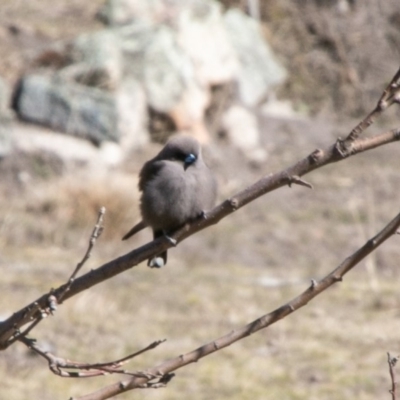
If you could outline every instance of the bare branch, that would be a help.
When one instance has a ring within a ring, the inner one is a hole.
[[[62,303],[62,299],[69,290],[76,276],[86,261],[90,258],[92,250],[97,239],[101,234],[103,230],[103,220],[105,212],[105,207],[100,207],[97,221],[90,238],[88,247],[82,260],[77,265],[74,271],[70,277],[66,285],[64,285],[57,291],[58,295],[57,297],[53,288],[50,292],[42,296],[40,302],[33,302],[22,310],[23,312],[22,318],[24,322],[20,324],[16,323],[13,325],[13,329],[9,329],[5,335],[2,335],[2,340],[0,340],[0,349],[4,349],[3,346],[7,343],[6,347],[27,336],[28,333],[42,320],[57,309],[57,305]],[[19,328],[27,323],[31,323],[22,333]]]
[[[92,233],[89,240],[89,244],[85,254],[83,258],[77,265],[75,269],[69,279],[67,284],[61,292],[57,297],[58,304],[61,304],[65,294],[69,291],[71,286],[80,270],[88,259],[91,257],[91,252],[97,240],[103,231],[103,223],[104,215],[106,211],[105,207],[101,207],[99,211],[97,220],[96,224],[93,229]]]
[[[208,213],[202,218],[187,224],[170,236],[178,243],[197,232],[219,222],[220,220],[259,197],[278,188],[294,183],[311,188],[310,184],[300,179],[300,177],[326,165],[391,142],[400,140],[400,129],[396,129],[368,138],[360,139],[359,135],[375,118],[381,114],[393,103],[400,103],[400,69],[399,69],[381,97],[375,110],[348,135],[346,140],[339,140],[328,148],[315,150],[311,154],[285,170],[264,177],[231,198],[226,200]],[[98,222],[93,232],[86,255],[77,267],[68,282],[50,293],[60,302],[116,275],[125,271],[171,247],[171,242],[162,237],[155,240],[99,267],[78,278],[76,275],[88,257],[96,239],[101,232],[101,224],[104,212],[100,211]],[[49,295],[45,294],[34,302],[23,308],[4,321],[0,322],[0,350],[4,350],[16,340],[11,339],[19,329],[33,319],[29,312],[36,302],[42,310],[47,309],[51,312],[49,305]],[[39,318],[36,312],[32,317]],[[51,303],[54,309],[55,302]]]
[[[47,360],[50,370],[55,374],[61,377],[74,378],[85,378],[99,376],[107,374],[124,374],[140,378],[144,378],[148,381],[162,377],[159,375],[154,375],[140,371],[132,372],[126,370],[120,369],[120,367],[135,357],[155,348],[165,341],[165,339],[152,342],[152,343],[144,348],[121,359],[102,363],[84,363],[73,361],[60,357],[56,356],[49,352],[43,350],[36,344],[36,340],[27,338],[25,335],[20,335],[19,340],[38,355]],[[68,369],[72,369],[79,370],[79,372],[68,371]]]
[[[363,246],[350,256],[343,261],[339,266],[319,282],[312,280],[311,285],[302,293],[286,304],[271,312],[259,318],[243,327],[233,331],[188,353],[166,361],[157,366],[147,369],[144,373],[150,376],[163,375],[167,375],[176,370],[199,360],[204,357],[230,345],[252,334],[273,324],[302,307],[318,295],[334,284],[342,281],[344,275],[348,272],[363,259],[389,238],[395,234],[400,225],[400,213],[390,222],[384,227],[382,231],[366,242]],[[90,394],[75,398],[72,400],[104,400],[121,393],[138,388],[144,387],[148,379],[144,377],[133,377],[129,380],[126,380],[115,383]]]
[[[197,232],[217,223],[222,219],[264,194],[293,183],[293,177],[299,177],[331,163],[340,161],[356,154],[396,141],[400,140],[400,129],[395,129],[369,138],[357,139],[351,142],[338,141],[326,149],[318,149],[286,170],[265,176],[247,188],[221,203],[202,218],[187,224],[176,232],[169,235],[178,242],[182,241]],[[65,300],[89,288],[129,269],[172,246],[171,242],[161,237],[122,256],[105,264],[100,267],[53,290],[52,294],[58,298],[61,294]],[[16,330],[30,321],[26,316],[27,311],[36,303],[43,309],[47,308],[49,295],[45,294],[35,301],[14,314],[0,324],[0,349],[6,349],[10,344],[9,339],[13,336]]]
[[[385,89],[382,95],[373,111],[365,118],[351,131],[346,140],[350,142],[356,139],[388,108],[395,103],[400,103],[400,68]]]

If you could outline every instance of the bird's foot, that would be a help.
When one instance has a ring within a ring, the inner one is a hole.
[[[164,234],[164,236],[170,244],[174,246],[174,248],[177,244],[177,240],[171,237],[166,234]]]
[[[202,219],[206,219],[208,218],[207,213],[205,210],[202,210],[199,215],[199,218]]]

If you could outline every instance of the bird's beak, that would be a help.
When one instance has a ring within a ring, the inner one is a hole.
[[[192,153],[191,153],[185,158],[184,163],[184,170],[185,170],[192,164],[196,161],[197,157]]]

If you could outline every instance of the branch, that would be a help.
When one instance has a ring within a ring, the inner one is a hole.
[[[103,231],[103,223],[104,215],[106,211],[105,207],[101,207],[98,214],[98,218],[96,224],[93,229],[92,233],[90,237],[89,244],[85,254],[83,258],[77,265],[74,271],[70,277],[67,284],[63,289],[56,299],[57,299],[58,304],[61,304],[63,299],[65,295],[70,289],[78,273],[85,263],[91,256],[91,252],[97,240],[100,236]]]
[[[103,230],[103,220],[105,212],[105,208],[101,206],[96,223],[90,237],[88,247],[82,260],[77,265],[66,284],[62,286],[62,290],[57,290],[57,297],[53,288],[46,294],[42,296],[43,302],[35,302],[24,308],[22,317],[25,322],[21,324],[14,323],[12,328],[4,335],[0,341],[0,349],[8,347],[16,341],[26,337],[31,330],[35,327],[45,318],[57,310],[57,304],[61,304],[65,295],[70,289],[78,273],[85,263],[90,257],[93,248],[97,239],[101,234]],[[30,324],[22,333],[19,328],[26,323]],[[6,344],[7,343],[6,347],[2,347]],[[2,324],[0,324],[1,329]]]
[[[264,177],[249,187],[223,202],[201,218],[186,225],[169,236],[180,242],[195,233],[217,223],[224,218],[245,205],[263,195],[286,185],[297,184],[309,187],[311,185],[299,178],[304,175],[331,163],[340,161],[356,154],[396,141],[400,140],[400,129],[395,129],[369,138],[359,139],[360,129],[355,128],[349,135],[346,140],[340,140],[325,149],[318,149],[287,169]],[[74,278],[67,283],[54,290],[51,294],[58,298],[65,300],[83,291],[131,268],[171,247],[171,242],[163,236],[122,256],[103,265],[95,270],[92,270],[79,278]],[[49,294],[45,294],[35,301],[20,310],[4,321],[0,323],[0,350],[4,350],[15,341],[15,336],[21,327],[31,322],[33,318],[39,318],[39,313],[29,318],[27,316],[36,303],[41,311],[49,307]],[[378,103],[379,115],[391,104],[400,102],[400,68],[389,85],[385,90]],[[371,114],[376,114],[375,109]]]
[[[400,140],[400,128],[392,130],[369,138],[357,139],[344,145],[344,141],[339,140],[328,148],[316,150],[306,157],[287,169],[264,177],[231,198],[226,200],[209,212],[202,218],[187,224],[169,236],[180,242],[197,232],[217,223],[222,219],[254,200],[263,195],[286,185],[303,182],[299,177],[331,163],[340,161],[356,154],[396,141]],[[91,287],[125,271],[171,247],[171,242],[161,237],[97,268],[52,291],[53,295],[57,298],[62,294],[65,300]],[[26,316],[28,312],[36,303],[40,309],[47,309],[49,300],[49,294],[45,294],[4,321],[0,325],[0,349],[6,349],[13,341],[13,336],[18,329],[32,320]]]
[[[36,340],[27,338],[23,335],[19,340],[41,357],[47,360],[49,368],[53,373],[61,377],[74,378],[85,378],[99,376],[109,374],[124,374],[136,377],[142,377],[148,380],[152,380],[156,378],[161,378],[160,375],[153,375],[140,371],[132,372],[119,368],[123,365],[135,357],[155,348],[165,341],[165,339],[156,341],[142,349],[123,358],[118,360],[101,363],[92,364],[73,361],[60,357],[54,355],[48,351],[44,351],[36,344]],[[85,372],[76,372],[68,371],[69,368]]]
[[[382,231],[368,241],[358,250],[346,259],[334,270],[319,282],[312,280],[310,286],[302,293],[286,304],[271,312],[259,318],[243,327],[233,331],[188,353],[166,361],[155,367],[143,371],[150,376],[168,375],[172,372],[189,364],[197,361],[204,357],[230,345],[252,334],[273,324],[304,306],[310,301],[335,283],[342,281],[343,276],[390,237],[395,234],[400,225],[400,213],[391,222],[384,227]],[[69,400],[103,400],[124,392],[138,388],[142,388],[150,379],[143,377],[133,377],[130,379],[115,383],[90,394],[75,398]]]
[[[369,115],[365,118],[351,131],[346,140],[350,142],[356,139],[388,108],[393,104],[396,103],[400,104],[400,68],[384,91],[375,108]]]
[[[392,400],[396,400],[396,390],[397,382],[396,380],[394,368],[399,358],[400,357],[393,357],[388,353],[387,353],[389,369],[390,374],[391,382],[392,385],[390,391],[389,389],[389,393],[391,393]]]

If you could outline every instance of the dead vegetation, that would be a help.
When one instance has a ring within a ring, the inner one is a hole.
[[[217,236],[210,236],[205,240],[198,242],[198,254],[203,253],[206,248],[209,254],[209,263],[203,265],[201,256],[196,259],[196,253],[192,251],[188,253],[184,244],[178,248],[182,256],[172,262],[175,273],[178,271],[186,277],[176,277],[175,281],[168,281],[169,267],[153,279],[154,272],[142,273],[132,275],[133,280],[126,278],[120,279],[116,278],[104,284],[110,289],[109,293],[94,288],[81,294],[76,302],[67,302],[73,304],[72,308],[63,307],[64,323],[59,324],[56,330],[52,329],[48,319],[34,330],[36,338],[47,334],[53,346],[57,346],[55,353],[60,353],[58,348],[63,342],[70,349],[68,359],[91,360],[96,363],[112,359],[118,359],[149,345],[149,338],[158,338],[168,331],[168,337],[176,338],[165,348],[165,355],[169,358],[172,351],[182,352],[182,346],[191,348],[195,346],[200,332],[200,341],[209,341],[210,326],[213,325],[223,332],[229,331],[234,326],[242,325],[248,321],[251,315],[256,317],[265,312],[265,297],[268,293],[269,303],[274,297],[273,292],[279,295],[280,300],[299,291],[299,285],[307,286],[306,281],[324,271],[333,269],[329,258],[338,262],[348,254],[337,255],[348,249],[357,249],[365,240],[360,240],[361,236],[369,236],[365,228],[376,230],[371,227],[387,217],[397,206],[386,208],[377,207],[377,200],[375,196],[379,194],[379,205],[386,200],[388,204],[393,200],[392,183],[396,186],[398,178],[395,165],[390,164],[391,153],[397,160],[396,150],[381,149],[384,162],[379,160],[379,151],[374,152],[378,164],[383,164],[387,167],[376,169],[376,175],[372,177],[373,181],[365,180],[367,171],[371,170],[371,158],[358,157],[354,164],[347,160],[344,164],[348,164],[346,172],[350,176],[359,176],[361,186],[350,195],[349,188],[354,189],[355,181],[346,180],[346,173],[340,175],[340,168],[335,166],[314,176],[313,185],[331,193],[329,202],[315,202],[315,195],[304,192],[306,189],[296,186],[291,189],[293,204],[284,204],[291,197],[284,193],[274,199],[279,201],[265,210],[265,203],[258,202],[258,207],[249,207],[252,211],[242,214],[242,224],[232,218],[233,225],[227,227],[222,223],[214,228]],[[352,351],[359,351],[364,343],[372,351],[376,352],[375,363],[379,353],[386,354],[382,350],[380,344],[389,345],[393,340],[392,336],[385,334],[377,340],[374,336],[371,319],[379,317],[383,311],[387,310],[388,304],[382,303],[380,299],[393,298],[393,286],[388,283],[382,284],[380,276],[384,276],[384,270],[397,275],[397,271],[393,267],[396,257],[396,245],[391,240],[381,254],[377,252],[365,272],[359,271],[356,285],[350,284],[349,298],[345,289],[337,291],[339,297],[333,304],[332,299],[326,304],[319,302],[322,319],[318,325],[319,329],[324,329],[324,324],[329,320],[327,313],[337,316],[337,311],[341,310],[345,313],[342,318],[339,331],[332,335],[335,331],[329,324],[320,337],[321,331],[310,330],[310,325],[316,327],[311,321],[315,316],[312,312],[310,320],[305,316],[292,332],[287,332],[277,348],[294,345],[292,351],[305,356],[304,351],[309,351],[308,355],[310,363],[306,368],[308,372],[286,365],[284,361],[287,357],[294,358],[288,354],[278,361],[279,368],[271,380],[268,386],[258,381],[257,374],[264,369],[263,359],[270,358],[268,341],[255,350],[255,354],[249,354],[243,344],[237,346],[248,358],[243,367],[235,366],[240,358],[234,351],[233,362],[229,371],[224,371],[223,379],[225,390],[218,389],[215,384],[207,380],[205,397],[215,396],[215,393],[232,398],[234,390],[244,396],[252,395],[248,398],[264,398],[262,387],[273,388],[279,381],[292,382],[290,390],[285,387],[283,393],[290,398],[310,398],[309,384],[319,385],[316,398],[324,398],[327,382],[331,383],[334,375],[337,380],[333,387],[342,398],[350,386],[360,398],[370,398],[366,394],[376,395],[380,392],[382,383],[377,377],[382,375],[376,370],[376,384],[367,386],[365,380],[356,383],[364,375],[366,368],[363,363],[361,375],[357,378],[355,374],[346,370],[345,376],[338,371],[344,366],[340,363],[345,359],[356,372],[360,370],[358,360],[351,362],[342,353],[342,360],[336,358],[337,352],[327,352],[327,348],[333,344],[338,347],[348,349],[349,337],[349,329],[343,329],[344,325],[358,321],[353,328],[357,342],[352,343]],[[5,284],[4,290],[16,284],[24,286],[24,280],[31,291],[36,289],[40,294],[47,290],[43,285],[54,282],[54,287],[65,281],[72,270],[71,265],[63,256],[64,251],[70,253],[72,248],[56,242],[58,250],[54,253],[45,248],[41,257],[25,247],[23,242],[30,242],[29,237],[22,239],[20,243],[7,243],[5,256],[15,265],[22,260],[30,266],[29,270],[23,267],[24,279],[20,279],[19,275],[9,279]],[[109,198],[99,190],[87,191],[80,189],[76,192],[68,192],[68,186],[57,186],[60,182],[65,183],[64,178],[56,173],[54,178],[39,176],[33,178],[54,185],[42,199],[43,203],[57,193],[55,204],[60,204],[59,213],[68,208],[68,204],[72,204],[73,209],[84,208],[85,203],[89,208],[100,198],[111,203],[113,198],[121,197],[113,187],[117,181],[108,176],[102,182],[106,189],[104,193],[113,193]],[[34,209],[36,220],[40,219],[42,226],[57,226],[63,232],[63,227],[52,221],[55,215],[63,222],[62,214],[51,215],[53,209],[45,203],[45,207]],[[38,279],[38,270],[35,271],[35,260],[39,265],[39,271],[48,272],[44,264],[49,264],[54,256],[55,266],[63,268],[54,272],[52,277],[47,273],[45,279]],[[255,268],[243,268],[245,264],[242,255],[259,254],[261,257]],[[353,153],[351,149],[353,136],[357,139],[357,133],[349,136],[349,148],[345,141],[336,143],[332,151],[341,151]],[[110,238],[106,246],[99,251],[97,255],[115,254],[117,240]],[[25,194],[22,198],[29,203],[33,200],[26,195],[38,188],[31,183],[23,188],[15,189]],[[255,374],[252,379],[245,372],[243,382],[239,383],[240,370],[246,369],[255,362]],[[146,355],[146,364],[156,362],[155,354],[159,356],[164,353],[157,350],[165,345]],[[346,314],[347,308],[363,305],[357,316],[351,318]],[[317,163],[324,159],[324,150],[318,150],[309,156]],[[368,324],[368,331],[364,332],[366,343],[359,339],[361,322]],[[246,195],[244,192],[229,202],[240,206]],[[226,250],[217,263],[218,255],[214,254],[213,249],[218,249],[224,246]],[[84,386],[86,391],[92,391],[96,386],[92,383],[87,384],[81,383],[79,393]],[[237,246],[233,245],[231,239],[236,234],[244,234]],[[64,228],[67,232],[82,231],[82,226],[74,227],[73,224]],[[79,213],[64,219],[70,222],[83,220]],[[137,322],[128,328],[124,320],[130,319],[133,314]],[[185,342],[185,336],[181,333],[192,331],[193,326],[196,326],[196,333],[187,337],[188,343]],[[247,230],[248,225],[254,211],[256,211],[256,218],[251,225],[255,229]],[[312,332],[318,335],[317,342],[303,340],[307,336],[313,336]],[[177,392],[171,391],[174,397],[187,390],[176,385]],[[33,390],[39,396],[46,398],[46,390],[37,393],[35,387],[30,387],[30,394]],[[207,368],[204,377],[211,378],[217,373]],[[300,385],[294,382],[303,376],[306,388],[302,389]],[[306,293],[311,292],[320,286],[317,279]],[[366,182],[369,195],[362,197],[360,193],[365,193],[361,188]],[[162,386],[166,381],[163,374],[155,387]],[[361,228],[361,235],[355,236],[353,231],[357,225]],[[296,308],[297,301],[293,301],[292,306],[284,308],[291,312]],[[11,300],[8,304],[13,311],[19,307]],[[120,330],[131,332],[125,341],[119,341],[128,333],[122,334]],[[132,378],[142,380],[149,380],[153,375]],[[371,302],[360,301],[367,292]],[[150,319],[148,323],[150,331],[146,329],[146,318],[141,318],[147,314]],[[281,149],[277,146],[273,154],[278,155],[280,150],[285,151],[286,146]],[[61,390],[75,391],[74,384]],[[311,203],[310,214],[305,213],[307,203]],[[202,381],[202,370],[200,367],[198,379],[197,383]],[[256,236],[258,227],[263,234],[258,240]],[[215,368],[220,369],[221,360],[216,360]],[[169,398],[171,392],[167,389],[163,398]],[[85,189],[94,188],[92,179]],[[180,376],[192,380],[194,376],[189,376],[184,373]],[[297,178],[293,177],[288,181],[301,183]],[[51,217],[45,221],[41,218],[49,213]],[[375,143],[368,138],[360,143]],[[298,172],[301,176],[304,172],[299,164]],[[325,360],[329,359],[329,367],[325,370]],[[110,382],[108,377],[102,382],[102,386]],[[249,378],[253,382],[250,389],[247,388]],[[265,235],[267,230],[265,225],[269,225],[270,235]],[[299,201],[297,208],[293,208],[294,200]],[[386,185],[386,196],[382,190],[382,184]],[[152,279],[148,279],[144,274],[152,273]],[[276,257],[277,264],[275,269],[272,257]],[[197,393],[201,397],[203,393],[199,386]],[[41,242],[45,244],[50,241],[44,237]],[[27,301],[20,297],[19,301],[24,305]],[[55,389],[50,397],[54,397],[59,389]],[[179,362],[184,361],[189,355],[182,358],[178,357]],[[230,255],[234,255],[234,261],[229,262]],[[81,346],[85,347],[87,342],[87,351],[82,351]],[[22,253],[18,251],[22,246],[26,250]],[[7,221],[6,217],[2,221],[2,228]],[[69,263],[68,271],[65,277],[65,268]],[[315,363],[321,360],[316,371]],[[340,199],[341,191],[346,201]],[[165,328],[172,322],[171,330]],[[304,329],[308,332],[305,336],[301,333]],[[265,252],[265,246],[270,246],[269,251]],[[4,368],[7,369],[7,362],[12,362],[5,360]],[[39,285],[33,285],[34,277]],[[187,329],[182,330],[183,325],[188,324]],[[243,312],[243,305],[246,305],[247,311]],[[32,368],[32,374],[35,375],[36,368]],[[104,334],[109,331],[109,340]],[[90,330],[90,335],[86,336],[86,330]],[[355,381],[349,380],[349,376],[353,376]],[[389,98],[397,98],[388,93]],[[138,282],[134,279],[142,275]],[[136,305],[132,315],[132,305]],[[160,326],[155,322],[160,318]],[[297,371],[292,381],[293,371]],[[288,264],[283,260],[287,256]],[[371,347],[371,340],[376,347]],[[232,307],[236,300],[238,305]],[[26,226],[23,220],[20,225]],[[390,322],[391,329],[395,326]],[[74,348],[69,347],[75,342]],[[214,364],[207,363],[211,368]],[[256,356],[261,351],[261,357]],[[300,363],[303,369],[305,363]],[[275,307],[271,304],[268,309]],[[128,315],[123,312],[126,308]],[[305,314],[297,313],[300,317]],[[139,333],[145,332],[144,337]],[[7,215],[14,215],[12,211]],[[207,242],[212,238],[214,242]],[[89,319],[87,313],[93,317]],[[222,353],[229,355],[229,351]],[[366,366],[371,362],[369,358]],[[330,394],[329,398],[336,398]],[[117,340],[120,346],[115,345]],[[210,387],[215,389],[209,392]],[[133,335],[136,339],[131,341]],[[46,342],[42,336],[41,341]],[[112,181],[112,186],[107,185]],[[209,218],[214,218],[212,213]],[[141,296],[136,298],[141,291]],[[221,379],[217,380],[221,385]],[[331,233],[334,228],[335,234]],[[343,207],[344,202],[347,207]],[[268,275],[273,272],[273,276]],[[349,350],[349,354],[354,354]],[[269,196],[273,200],[273,196]]]
[[[285,188],[255,202],[211,229],[193,237],[172,251],[169,267],[159,272],[140,267],[81,294],[65,304],[55,317],[50,317],[36,328],[34,336],[42,343],[47,343],[54,352],[80,361],[91,360],[98,362],[120,358],[145,346],[153,339],[168,338],[167,342],[133,363],[133,368],[142,369],[193,348],[250,321],[284,303],[306,288],[311,280],[320,278],[362,244],[398,211],[398,146],[394,144],[315,172],[308,177],[315,189],[311,191],[298,187]],[[372,255],[342,282],[307,307],[271,328],[224,350],[217,355],[181,371],[167,390],[134,392],[137,399],[215,398],[222,399],[340,399],[354,397],[363,400],[389,397],[390,382],[387,367],[387,350],[398,355],[398,240],[392,240]],[[132,243],[121,243],[120,236],[137,216],[136,173],[146,155],[133,153],[130,163],[99,177],[92,171],[79,168],[68,170],[48,156],[26,157],[22,155],[8,164],[0,163],[0,265],[3,277],[0,283],[1,293],[0,312],[4,318],[48,290],[65,282],[83,253],[99,207],[104,204],[107,208],[104,233],[86,269],[93,268],[149,240],[151,233],[144,233]],[[338,127],[325,120],[317,122],[265,120],[265,140],[271,154],[266,164],[252,167],[234,150],[221,144],[210,161],[220,177],[221,200],[267,172],[281,169],[319,147],[347,134],[353,122],[345,121]],[[3,378],[1,397],[18,400],[27,398],[56,399],[88,392],[115,381],[115,377],[87,380],[62,380],[50,375],[42,360],[33,356],[20,344],[1,354],[0,368]],[[326,105],[324,101],[335,90],[334,100],[340,106],[361,100],[351,110],[358,112],[367,104],[371,108],[369,93],[379,92],[398,65],[386,60],[375,77],[364,77],[371,89],[345,103],[339,100],[347,89],[339,87],[338,75],[310,74],[312,56],[305,51],[300,61],[304,60],[305,85],[289,87],[306,105],[304,87],[323,77],[321,89],[328,92],[324,96],[310,89],[310,104]],[[287,19],[280,29],[289,29]],[[129,393],[118,398],[132,398]]]

